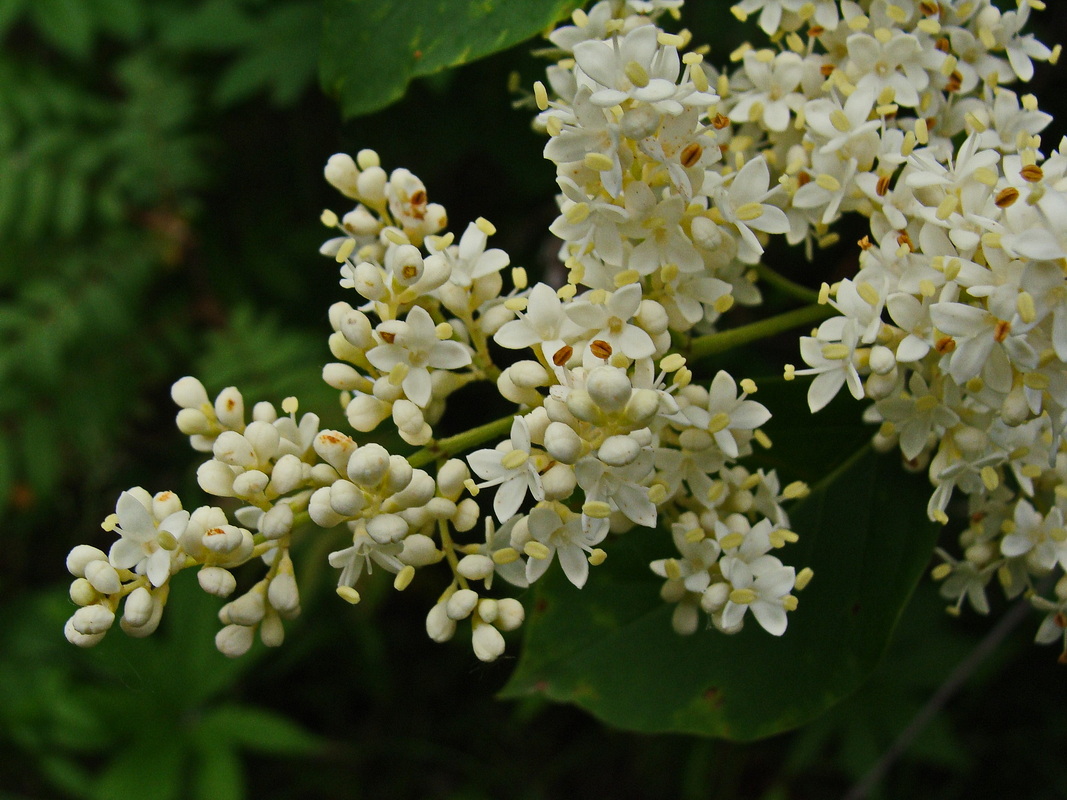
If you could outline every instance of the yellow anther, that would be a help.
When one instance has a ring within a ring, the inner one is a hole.
[[[935,37],[941,30],[941,26],[937,19],[925,18],[917,23],[916,28],[924,33]]]
[[[669,580],[680,580],[682,576],[681,570],[677,560],[672,558],[664,561],[664,569],[666,576]]]
[[[663,483],[654,483],[648,490],[648,497],[649,501],[658,506],[667,500],[668,495],[667,488]]]
[[[881,304],[881,298],[877,290],[869,283],[865,281],[861,281],[856,287],[857,292],[862,299],[869,305],[875,307]]]
[[[711,417],[709,421],[707,427],[708,432],[713,434],[719,432],[728,428],[730,423],[730,418],[728,414],[720,412]]]
[[[397,573],[393,581],[394,589],[401,592],[409,586],[415,574],[415,568],[411,565],[407,565]]]
[[[743,534],[735,532],[727,535],[721,539],[719,543],[723,550],[733,549],[739,547],[743,544],[744,540]]]
[[[519,553],[514,547],[507,547],[493,552],[492,559],[495,564],[502,565],[513,563],[521,557]]]
[[[735,302],[733,295],[728,294],[718,297],[713,304],[713,308],[717,313],[721,314],[725,313],[731,309]]]
[[[627,269],[616,274],[613,281],[616,288],[621,288],[639,282],[641,278],[640,273],[635,269]]]
[[[954,195],[946,195],[940,203],[936,211],[936,218],[942,221],[947,220],[951,215],[958,208],[959,202],[958,198]]]
[[[792,595],[787,595],[782,598],[781,602],[784,609],[789,612],[794,611],[798,608],[799,603],[798,598]]]
[[[401,245],[410,244],[408,237],[401,231],[392,227],[388,227],[383,230],[383,234],[388,241],[396,245]]]
[[[548,96],[547,91],[544,85],[541,81],[536,81],[534,84],[534,97],[538,109],[543,111],[548,108]]]
[[[512,470],[518,469],[528,461],[529,457],[529,453],[522,450],[514,449],[505,455],[501,460],[501,464],[505,469]]]
[[[1028,372],[1023,377],[1023,384],[1028,388],[1039,391],[1043,391],[1048,389],[1050,385],[1049,378],[1044,374],[1036,372]]]
[[[831,112],[830,119],[831,123],[835,129],[841,132],[848,132],[851,128],[851,123],[844,111],[840,109],[836,109]]]
[[[686,361],[685,357],[677,353],[673,353],[664,357],[659,364],[661,370],[668,374],[676,371],[680,369],[685,365]]]
[[[565,220],[571,224],[579,224],[588,218],[591,212],[591,208],[587,202],[578,202],[566,208],[563,214]]]
[[[342,263],[346,261],[355,249],[356,243],[354,239],[349,238],[342,242],[335,256],[335,261],[338,263]]]
[[[703,529],[699,528],[695,528],[686,532],[684,536],[685,540],[690,543],[696,543],[704,540],[707,536]]]
[[[602,548],[594,548],[590,553],[588,557],[588,562],[593,566],[598,566],[606,560],[607,554]]]
[[[624,72],[626,76],[635,87],[642,88],[648,86],[649,82],[649,76],[644,66],[635,60],[631,60],[624,66]]]
[[[740,381],[740,386],[743,392],[747,394],[753,394],[757,392],[758,388],[755,382],[752,379],[746,378]]]
[[[797,573],[794,585],[795,590],[802,591],[810,582],[814,575],[813,570],[809,567],[805,567],[798,573]]]
[[[1025,324],[1030,324],[1036,321],[1037,317],[1037,313],[1035,303],[1033,297],[1028,292],[1024,291],[1017,296],[1017,309],[1021,319]]]
[[[582,511],[585,516],[596,519],[607,519],[611,514],[611,507],[607,502],[601,501],[586,501],[582,507]]]
[[[516,289],[521,291],[527,288],[528,284],[528,277],[525,268],[521,267],[514,267],[511,271],[512,282]]]
[[[529,301],[524,297],[514,297],[506,300],[504,304],[505,308],[512,311],[525,311]]]
[[[283,399],[281,406],[284,413],[289,414],[295,414],[299,408],[299,402],[297,398],[290,396]]]
[[[563,123],[559,117],[551,116],[545,120],[545,127],[546,131],[550,137],[554,137],[559,136],[563,129]]]
[[[729,596],[729,600],[734,603],[740,605],[746,605],[755,601],[758,596],[754,590],[745,588],[747,589],[734,589]]]
[[[851,351],[847,345],[839,343],[832,343],[824,345],[821,351],[823,357],[828,360],[844,360],[850,357]]]
[[[560,299],[565,301],[573,298],[577,292],[576,286],[572,284],[568,284],[561,287],[557,291],[557,295]]]
[[[943,563],[938,565],[931,570],[931,576],[936,582],[944,579],[952,573],[953,569],[951,565],[947,563]]]
[[[980,133],[986,131],[988,128],[987,124],[975,114],[972,112],[967,112],[965,115],[965,121],[973,131]],[[990,172],[992,171],[987,168],[980,168]],[[976,169],[975,174],[980,171]]]
[[[795,366],[791,364],[786,364],[784,367],[784,372],[783,376],[784,380],[789,381],[795,380]]]
[[[605,154],[594,152],[586,154],[583,160],[584,165],[592,170],[601,172],[611,170],[615,162]]]
[[[331,228],[337,227],[339,223],[339,219],[334,211],[327,209],[322,211],[320,216],[320,220],[324,226]]]
[[[925,297],[933,297],[937,292],[937,287],[930,279],[922,279],[919,283],[920,294]]]
[[[774,445],[769,437],[762,429],[753,430],[753,437],[760,446],[765,449],[769,449]]]
[[[835,177],[827,173],[822,173],[817,176],[815,183],[826,191],[837,192],[841,190],[841,185],[839,180]]]
[[[926,120],[923,118],[918,118],[915,123],[914,130],[917,142],[920,144],[925,145],[929,143],[929,129]]]
[[[360,603],[360,594],[353,587],[345,586],[339,586],[336,590],[337,595],[347,602],[353,605]]]
[[[527,556],[536,560],[543,560],[547,558],[551,555],[550,549],[543,543],[536,541],[529,541],[524,546],[524,551]]]
[[[478,229],[487,236],[493,236],[497,231],[496,227],[488,220],[482,216],[476,219],[475,224]]]
[[[787,485],[782,492],[783,497],[790,500],[803,498],[810,494],[810,488],[807,483],[800,481],[794,481]]]
[[[479,488],[476,484],[470,477],[464,480],[463,484],[469,494],[473,497],[477,496],[480,492]]]
[[[755,202],[750,202],[739,207],[735,210],[735,214],[738,219],[742,221],[753,221],[764,214],[762,204]]]
[[[829,300],[831,289],[830,285],[825,282],[823,282],[820,287],[817,302],[821,305],[827,304]]]

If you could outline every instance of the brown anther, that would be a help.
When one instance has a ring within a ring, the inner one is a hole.
[[[980,512],[975,512],[970,515],[970,522],[973,524],[977,524],[986,518],[986,513],[979,511]]]
[[[425,205],[428,199],[425,190],[417,190],[410,198],[410,202],[412,206],[421,205]]]
[[[935,43],[935,49],[945,53],[951,52],[950,51],[951,46],[948,38],[939,38]]]
[[[1054,617],[1054,621],[1056,625],[1062,629],[1067,629],[1067,614],[1061,611],[1057,613]]]
[[[935,344],[935,350],[941,354],[945,354],[953,352],[956,348],[956,341],[950,336],[947,335],[940,338]]]
[[[994,329],[994,340],[999,343],[1003,342],[1011,331],[1011,321],[999,320]]]
[[[813,25],[808,29],[807,34],[809,38],[813,38],[817,37],[821,35],[825,32],[825,27],[818,25]]]
[[[940,16],[940,8],[939,3],[935,2],[932,0],[922,0],[919,4],[920,11],[926,16]]]
[[[598,358],[607,360],[611,356],[613,351],[611,346],[607,341],[597,339],[599,340],[593,340],[590,345],[590,352]]]
[[[1000,208],[1005,208],[1011,206],[1017,200],[1020,195],[1019,191],[1013,187],[1007,187],[998,193],[995,199],[995,205]]]
[[[883,197],[886,195],[890,187],[891,177],[890,175],[883,175],[879,177],[876,186],[876,192],[878,196]]]
[[[405,280],[410,280],[416,278],[418,274],[418,271],[416,267],[412,265],[408,265],[402,268],[401,273]]]
[[[898,245],[904,246],[906,245],[910,250],[914,251],[915,249],[912,241],[906,230],[902,230],[898,232],[897,241]]]
[[[711,121],[712,127],[718,130],[726,128],[729,124],[729,118],[718,112],[715,117]]]
[[[379,334],[384,341],[389,344],[395,343],[396,334],[389,332],[383,331],[379,331]]]
[[[701,157],[703,152],[702,146],[696,142],[692,142],[683,149],[680,154],[680,162],[684,167],[689,168],[697,164]]]
[[[857,243],[859,247],[863,250],[867,250],[873,247],[868,235],[863,236]]]
[[[1041,181],[1043,177],[1043,172],[1042,168],[1036,165],[1028,165],[1023,167],[1020,172],[1020,176],[1027,182],[1034,183]]]
[[[323,440],[327,443],[333,445],[342,444],[346,437],[330,432],[325,432],[321,434]]]
[[[925,120],[927,127],[928,132],[933,132],[937,126],[939,120],[935,117],[926,117]]]
[[[225,531],[218,527],[215,527],[205,531],[204,536],[208,536],[225,535]]]
[[[228,411],[232,411],[236,406],[236,400],[232,398],[228,398],[226,401],[226,407]]]
[[[945,89],[949,92],[958,92],[961,86],[963,77],[959,71],[953,71],[947,79]]]
[[[725,156],[728,152],[730,147],[726,144],[722,144],[718,146],[722,155]]]
[[[164,491],[158,494],[157,499],[161,501],[166,501],[173,497],[174,493],[170,491]]]
[[[820,66],[820,72],[823,77],[829,77],[833,73],[835,69],[835,65],[831,63],[825,63]]]
[[[812,178],[810,174],[802,170],[803,171],[798,172],[797,177],[798,187],[802,187],[810,182],[811,182]]]
[[[568,362],[573,354],[573,349],[570,345],[565,345],[556,351],[552,358],[553,363],[557,366],[562,367]]]

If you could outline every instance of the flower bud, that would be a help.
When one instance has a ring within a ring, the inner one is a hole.
[[[434,642],[443,643],[449,641],[453,636],[456,630],[456,622],[448,615],[445,603],[439,602],[433,606],[427,614],[426,623],[427,634]]]
[[[629,400],[632,392],[632,388],[629,378],[623,370],[609,366],[600,366],[591,370],[586,382],[586,389],[593,400],[601,409],[610,413],[621,410]]]
[[[709,614],[715,614],[722,610],[729,598],[731,589],[729,584],[723,582],[719,582],[710,585],[701,595],[700,604],[702,609]]]
[[[275,463],[271,473],[271,477],[269,486],[272,491],[279,495],[287,494],[296,489],[304,482],[304,463],[295,454],[289,453],[280,457]]]
[[[464,482],[471,477],[469,469],[463,460],[454,458],[445,462],[438,471],[437,478],[438,489],[442,496],[454,501],[458,499],[464,489]]]
[[[175,382],[171,388],[171,397],[178,406],[184,409],[198,409],[206,405],[210,405],[209,397],[202,383],[194,377],[186,376]]]
[[[426,423],[421,409],[411,401],[406,399],[396,400],[393,406],[392,414],[394,422],[401,433],[418,434]]]
[[[208,529],[202,536],[202,542],[207,549],[215,553],[226,554],[231,553],[239,548],[242,542],[242,531],[236,527],[229,524]]]
[[[96,591],[106,595],[116,593],[121,590],[121,582],[115,569],[107,560],[93,560],[86,565],[84,576]]]
[[[95,547],[88,545],[82,544],[74,547],[67,556],[66,562],[66,566],[69,573],[77,577],[84,577],[86,567],[91,563],[95,561],[107,561],[108,557],[106,553]]]
[[[1009,391],[1002,404],[1000,416],[1006,425],[1013,427],[1020,425],[1029,419],[1031,412],[1024,388],[1021,384]]]
[[[352,346],[364,351],[372,348],[376,345],[372,331],[372,326],[369,319],[363,312],[350,308],[339,320],[339,330],[343,336]]]
[[[431,476],[421,469],[415,469],[407,486],[390,498],[389,503],[399,509],[426,506],[436,493],[436,484]]]
[[[276,613],[268,613],[260,625],[259,631],[260,639],[266,647],[280,647],[284,642],[285,636],[285,632],[281,617]]]
[[[426,566],[438,562],[443,554],[439,551],[431,538],[423,534],[416,533],[406,537],[403,541],[403,550],[396,556],[402,563],[416,567]]]
[[[252,415],[253,422],[268,423],[273,424],[278,418],[278,414],[272,403],[265,401],[260,401],[253,406]]]
[[[360,173],[357,182],[357,188],[361,199],[373,206],[378,205],[385,200],[385,189],[388,177],[385,171],[379,166],[372,166]]]
[[[176,417],[176,425],[180,432],[187,436],[196,435],[210,435],[212,432],[213,425],[206,415],[201,411],[197,409],[183,408],[178,413]]]
[[[79,606],[86,606],[97,602],[101,599],[100,594],[86,578],[82,577],[77,579],[72,582],[69,590],[69,595],[72,602]]]
[[[345,517],[333,510],[330,502],[331,492],[330,487],[324,487],[315,491],[310,498],[308,510],[311,519],[319,526],[323,528],[331,528],[343,522]]]
[[[346,416],[349,423],[355,430],[362,432],[371,432],[390,415],[391,409],[388,405],[372,395],[364,394],[356,394],[346,407]]]
[[[457,620],[463,619],[470,615],[477,604],[479,598],[475,591],[468,589],[460,589],[453,594],[448,600],[446,606],[447,615],[450,619]]]
[[[233,487],[235,475],[232,468],[219,461],[211,460],[201,464],[197,471],[197,480],[200,487],[209,494],[221,497],[227,497],[234,496]]]
[[[227,570],[221,567],[212,566],[202,568],[197,574],[199,584],[206,593],[220,597],[228,597],[236,589],[236,578]]]
[[[477,523],[480,516],[480,508],[475,500],[471,498],[466,498],[458,504],[456,512],[451,521],[453,526],[456,531],[462,533],[473,529]]]
[[[675,606],[671,621],[673,629],[680,635],[689,635],[694,633],[697,629],[699,621],[699,614],[696,605],[686,602],[682,602]]]
[[[126,599],[124,606],[123,621],[129,626],[138,628],[144,625],[151,619],[155,605],[155,601],[149,591],[144,587],[137,587]]]
[[[224,427],[238,431],[242,430],[244,426],[244,403],[242,395],[236,387],[226,387],[217,397],[215,403],[215,415]]]
[[[424,273],[424,264],[422,256],[418,249],[412,245],[407,244],[394,247],[388,252],[387,263],[395,281],[402,286],[408,287],[417,283]]]
[[[495,660],[504,652],[505,644],[502,634],[493,625],[486,623],[475,626],[472,637],[472,645],[476,657],[483,662],[490,662]]]
[[[359,174],[355,161],[348,154],[336,153],[329,158],[324,169],[324,177],[331,185],[347,197],[354,199],[358,197],[357,181]]]
[[[74,628],[73,618],[69,618],[64,627],[64,635],[70,643],[83,648],[92,647],[105,637],[103,633],[88,635],[81,633]]]
[[[531,389],[547,385],[550,381],[550,377],[546,370],[539,362],[531,360],[523,360],[511,365],[508,369],[513,383],[520,388]]]
[[[236,624],[229,624],[224,627],[216,634],[215,641],[216,648],[224,655],[231,658],[239,657],[249,651],[254,639],[254,631],[252,627]]]
[[[524,620],[524,608],[520,601],[513,598],[502,598],[497,601],[497,616],[495,622],[496,626],[505,631],[509,631],[514,630],[521,626]]]
[[[497,390],[504,398],[515,404],[531,406],[537,404],[540,400],[540,395],[533,389],[520,387],[514,381],[510,369],[504,369],[497,378]]]
[[[576,476],[573,468],[566,464],[558,463],[542,474],[542,485],[546,500],[564,500],[572,495],[576,487]]]
[[[359,294],[371,301],[381,300],[387,293],[381,268],[374,264],[364,261],[356,265],[352,273],[354,287]]]
[[[397,542],[407,535],[409,528],[408,523],[402,518],[395,514],[379,514],[366,521],[366,529],[369,536],[379,544],[387,544]]]
[[[387,450],[377,443],[370,443],[357,448],[350,458],[347,465],[347,473],[352,482],[362,487],[372,487],[377,485],[385,475],[391,465],[390,456]]]
[[[299,608],[300,600],[298,588],[295,578],[292,572],[281,571],[269,582],[267,595],[270,605],[284,616],[290,614]]]
[[[502,326],[514,318],[514,312],[507,308],[502,303],[491,307],[482,313],[478,320],[479,326],[488,337],[491,337],[497,333]]]
[[[470,580],[483,580],[493,574],[495,569],[494,563],[489,557],[478,554],[469,554],[460,559],[457,565],[457,572],[464,577]]]
[[[587,391],[575,388],[571,390],[567,397],[566,404],[567,410],[577,419],[594,424],[600,424],[600,409]]]
[[[396,493],[406,488],[410,483],[414,474],[414,470],[404,456],[390,456],[388,469],[384,479],[384,488],[387,493]]]
[[[641,302],[634,322],[648,333],[654,337],[667,331],[669,323],[667,312],[659,302],[649,299],[645,299]]]
[[[257,624],[262,620],[265,613],[265,603],[264,594],[260,589],[262,582],[243,595],[223,606],[219,613],[219,617],[221,622],[249,626]]]
[[[287,502],[281,502],[270,509],[259,519],[259,530],[267,540],[279,539],[289,533],[292,529],[294,518],[293,510]]]
[[[356,443],[348,436],[340,432],[331,430],[326,430],[320,432],[315,438],[313,444],[314,450],[322,459],[328,463],[340,474],[344,474],[352,452],[356,450]]]
[[[598,450],[598,458],[607,465],[615,467],[622,467],[632,463],[641,452],[641,447],[633,438],[623,435],[615,435],[607,438]]]
[[[633,393],[626,405],[625,414],[627,419],[636,424],[648,423],[658,412],[660,401],[660,394],[650,389],[637,389]]]
[[[77,609],[71,618],[73,627],[78,633],[89,636],[106,633],[114,623],[115,615],[111,609],[101,604],[92,604]]]
[[[551,422],[546,429],[544,437],[544,445],[546,450],[553,459],[564,464],[574,464],[582,454],[583,444],[581,438],[570,426],[560,422]]]
[[[269,484],[270,480],[269,476],[259,470],[252,469],[235,476],[233,483],[233,491],[235,497],[248,498],[262,494]]]
[[[338,514],[344,517],[355,517],[366,505],[366,499],[362,490],[352,483],[345,480],[337,480],[330,488],[330,506]]]
[[[322,377],[324,382],[331,387],[340,391],[355,391],[364,387],[366,379],[351,365],[339,362],[331,362],[323,366]]]

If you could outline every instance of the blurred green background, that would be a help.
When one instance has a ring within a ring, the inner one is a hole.
[[[320,382],[331,303],[344,298],[333,262],[318,256],[321,208],[346,209],[320,175],[330,153],[374,147],[386,168],[409,167],[448,210],[453,231],[485,214],[501,231],[494,241],[535,274],[550,260],[554,181],[525,109],[512,110],[507,78],[517,70],[528,87],[543,67],[522,47],[415,83],[401,104],[346,123],[316,83],[322,8],[317,0],[0,0],[0,549],[0,798],[437,798],[565,797],[782,799],[841,797],[881,756],[993,623],[946,617],[931,585],[921,586],[886,662],[861,692],[800,732],[748,745],[614,731],[569,707],[495,701],[513,662],[481,665],[463,643],[436,646],[423,636],[422,615],[439,590],[427,580],[399,596],[373,581],[355,609],[336,600],[320,542],[302,549],[304,612],[283,648],[230,662],[213,650],[217,603],[180,575],[160,633],[138,642],[117,633],[85,653],[65,643],[61,624],[70,613],[63,559],[74,543],[110,544],[98,525],[127,486],[177,490],[191,508],[201,503],[191,451],[174,428],[169,386],[179,376],[196,373],[212,392],[236,383],[251,401],[296,395],[333,425],[343,424],[335,393]],[[1031,647],[1032,617],[1004,641],[894,765],[872,798],[1067,797],[1065,676],[1052,650]],[[686,22],[722,61],[743,34],[723,2],[691,3]],[[1044,67],[1033,88],[1051,110],[1058,73]],[[1062,7],[1038,20],[1050,45],[1064,32]]]

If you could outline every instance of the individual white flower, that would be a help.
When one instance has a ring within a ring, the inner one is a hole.
[[[804,95],[796,91],[804,75],[804,64],[800,56],[792,51],[777,53],[771,50],[750,50],[745,53],[743,62],[744,76],[753,88],[738,93],[739,100],[730,112],[729,117],[735,123],[760,122],[770,131],[783,132],[788,127],[791,117],[804,101]]]
[[[746,612],[750,610],[759,624],[770,634],[781,637],[787,626],[787,616],[784,601],[795,585],[795,571],[793,567],[784,567],[778,558],[767,555],[749,562],[729,557],[722,559],[721,566],[723,576],[733,587],[728,601],[722,611],[721,624],[726,630],[734,629],[741,625]]]
[[[864,395],[863,385],[854,362],[855,351],[859,338],[858,326],[854,321],[845,317],[833,317],[820,325],[817,337],[801,337],[800,342],[801,355],[810,368],[795,371],[796,375],[816,374],[808,392],[808,404],[813,413],[827,405],[836,395],[842,386],[846,384],[855,399],[862,399]]]
[[[769,190],[770,173],[765,158],[759,157],[747,162],[730,180],[728,189],[724,184],[712,190],[710,195],[714,203],[714,209],[721,217],[721,221],[735,226],[740,236],[737,258],[746,263],[756,263],[764,249],[753,231],[772,233],[786,233],[790,228],[790,223],[783,210],[764,202],[778,191],[778,187]]]
[[[472,470],[484,480],[478,486],[482,488],[498,486],[493,505],[498,520],[504,524],[517,513],[528,491],[537,501],[544,500],[544,492],[534,458],[531,457],[531,442],[529,429],[525,418],[516,415],[512,424],[510,438],[502,449],[481,449],[468,455],[467,460]]]
[[[893,30],[885,41],[866,33],[855,33],[847,38],[848,61],[845,66],[846,73],[859,90],[873,97],[879,97],[884,89],[892,90],[894,102],[907,107],[914,107],[919,104],[921,91],[929,85],[929,75],[925,68],[925,61],[929,56],[916,37],[898,30]]]
[[[592,553],[593,547],[601,542],[607,534],[607,526],[599,526],[586,530],[582,524],[581,516],[570,511],[558,503],[551,506],[536,506],[528,516],[528,526],[531,540],[540,543],[545,550],[530,555],[526,563],[526,578],[531,584],[546,572],[554,556],[558,559],[567,579],[578,588],[582,588],[587,580],[589,567],[587,555]],[[528,546],[527,553],[534,549]]]
[[[109,554],[110,563],[117,569],[130,569],[147,576],[153,587],[163,586],[180,566],[184,556],[178,546],[178,540],[184,532],[190,516],[187,511],[182,510],[176,496],[168,492],[158,494],[152,499],[144,489],[136,487],[121,494],[117,503],[113,529],[122,537],[112,545]]]
[[[377,330],[384,342],[366,353],[367,360],[375,367],[386,374],[402,364],[406,371],[401,384],[407,398],[424,409],[432,399],[432,385],[430,369],[457,369],[471,364],[472,358],[469,348],[457,341],[440,339],[432,319],[427,311],[420,306],[414,306],[409,312],[405,321],[393,320],[381,323]]]
[[[505,323],[494,336],[494,340],[503,347],[510,349],[522,349],[539,345],[543,347],[545,357],[550,358],[564,345],[564,339],[576,333],[576,326],[569,320],[555,291],[547,284],[537,283],[531,291],[526,311],[518,314],[518,319]]]
[[[592,342],[607,343],[609,356],[614,353],[620,353],[631,360],[635,360],[652,356],[656,348],[648,333],[630,322],[639,309],[642,299],[642,290],[640,284],[631,284],[614,292],[601,303],[595,303],[584,300],[576,300],[569,304],[565,310],[566,314],[577,327],[585,331],[585,338]],[[599,355],[591,345],[585,352],[591,357],[585,360],[590,364],[605,356]]]
[[[714,377],[709,390],[706,405],[688,405],[682,408],[679,413],[669,419],[706,432],[712,436],[717,447],[729,458],[738,458],[738,437],[743,437],[767,422],[772,415],[762,404],[748,399],[745,391],[738,395],[736,382],[726,371],[720,370]]]

